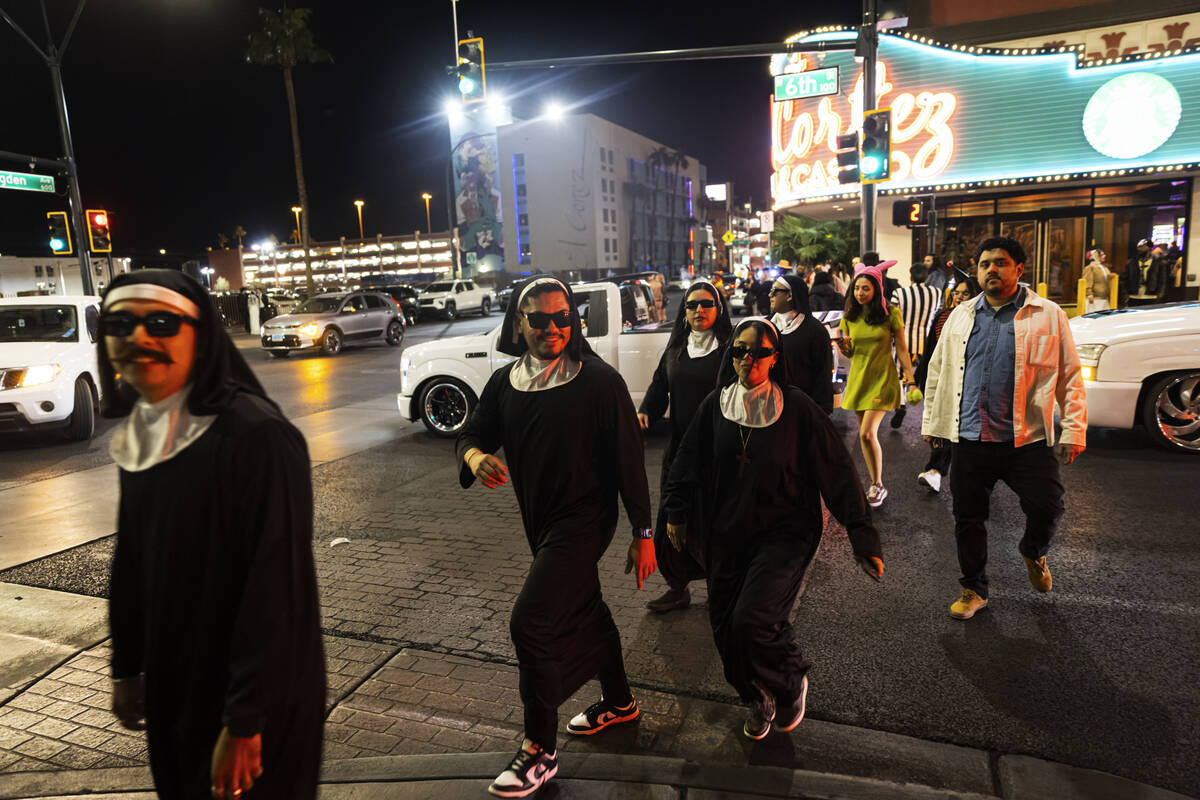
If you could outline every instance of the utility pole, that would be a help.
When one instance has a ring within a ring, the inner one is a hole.
[[[43,52],[4,9],[0,9],[0,15],[9,26],[34,49],[50,70],[54,100],[60,131],[68,182],[69,212],[74,229],[81,277],[81,289],[83,294],[94,294],[94,284],[88,249],[83,244],[87,229],[84,217],[84,209],[81,197],[61,71],[61,62],[87,0],[80,0],[69,24],[61,45],[54,44],[44,0],[40,3],[47,40],[47,49]]]
[[[862,109],[864,116],[876,108],[876,71],[878,44],[877,16],[877,0],[863,0],[863,23],[859,30],[858,42],[855,53],[863,59],[863,104]],[[876,207],[877,189],[876,184],[863,181],[861,185],[861,228],[860,235],[862,252],[872,251],[876,249]]]

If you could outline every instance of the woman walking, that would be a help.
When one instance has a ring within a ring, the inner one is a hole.
[[[1089,313],[1110,308],[1110,277],[1112,273],[1107,264],[1107,254],[1102,250],[1097,248],[1087,252],[1088,263],[1083,270],[1082,277],[1085,284],[1085,302],[1084,313]]]
[[[833,411],[832,356],[829,335],[825,326],[813,316],[809,307],[809,289],[798,276],[784,275],[776,279],[770,290],[770,310],[774,315],[771,320],[782,336],[782,356],[787,362],[789,380],[792,385],[804,391],[829,415]]]
[[[818,272],[813,278],[809,293],[809,305],[811,310],[816,312],[840,310],[844,307],[845,299],[843,294],[837,291],[834,282],[834,274],[830,272]]]
[[[664,491],[675,454],[698,407],[715,385],[723,351],[731,339],[732,326],[728,311],[717,288],[707,281],[699,280],[692,283],[680,309],[671,335],[637,415],[642,429],[646,430],[670,408],[671,435],[663,458],[660,487]],[[660,571],[669,586],[665,594],[647,603],[647,608],[659,614],[690,606],[689,581],[704,578],[703,553],[694,546],[683,552],[676,551],[669,543],[666,530],[666,513],[660,501],[654,536],[654,543]]]
[[[872,578],[880,580],[884,571],[879,541],[852,460],[831,420],[805,393],[787,383],[787,361],[779,357],[780,333],[768,320],[754,317],[740,322],[722,360],[718,388],[705,398],[686,434],[672,466],[664,502],[668,511],[668,534],[675,548],[689,547],[701,517],[693,498],[708,498],[706,543],[709,618],[727,682],[754,708],[742,731],[749,739],[763,739],[773,726],[780,731],[792,731],[805,716],[808,664],[796,643],[789,617],[806,570],[818,546],[823,526],[822,501],[846,528],[857,563]]]
[[[878,440],[878,428],[885,413],[900,406],[900,384],[892,349],[903,368],[906,389],[916,385],[905,337],[903,320],[898,309],[890,306],[884,298],[880,267],[859,266],[846,302],[845,313],[840,323],[838,346],[845,355],[852,359],[841,407],[855,411],[858,420],[860,444],[871,481],[866,496],[871,507],[880,507],[888,493],[882,481],[882,449]]]
[[[982,291],[978,283],[973,277],[958,279],[950,291],[946,306],[940,310],[935,317],[925,344],[926,353],[931,357],[947,319],[954,308],[976,296]],[[951,450],[949,440],[936,437],[929,438],[930,454],[924,469],[917,477],[918,483],[934,493],[940,492],[942,479],[948,475],[951,461]],[[929,357],[921,361],[916,370],[915,376],[922,393],[925,389]]]

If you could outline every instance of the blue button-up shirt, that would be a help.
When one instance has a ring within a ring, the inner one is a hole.
[[[960,407],[959,438],[975,441],[1014,442],[1013,402],[1015,383],[1015,342],[1014,321],[1017,311],[1025,302],[1025,287],[1018,287],[1018,291],[1009,302],[999,308],[993,308],[982,293],[977,300],[974,325],[967,343],[963,385]]]

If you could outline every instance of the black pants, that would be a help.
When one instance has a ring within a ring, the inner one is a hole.
[[[709,549],[708,606],[715,644],[723,662],[725,678],[745,702],[754,702],[759,696],[753,684],[756,680],[783,705],[792,704],[799,695],[803,678],[809,667],[797,645],[789,618],[807,568],[816,550],[819,533],[809,541],[794,533],[755,533],[737,532],[714,532],[714,542]]]
[[[950,471],[952,458],[952,449],[950,440],[934,437],[930,443],[930,455],[923,471],[936,470],[944,477],[948,475]]]
[[[987,532],[985,523],[988,518],[990,495],[997,481],[1003,480],[1017,495],[1026,518],[1025,531],[1018,548],[1023,556],[1036,560],[1046,554],[1064,511],[1063,497],[1064,491],[1054,450],[1042,441],[1016,448],[1010,443],[977,442],[961,440],[953,448],[951,483],[957,550],[962,575],[960,584],[986,598],[988,594],[987,564]]]
[[[519,661],[519,689],[524,708],[525,735],[548,751],[555,751],[559,705],[593,677],[599,678],[605,699],[621,707],[633,701],[625,673],[619,633],[602,595],[596,562],[604,547],[597,549],[588,542],[559,541],[539,547],[525,584],[515,603],[510,621],[510,632]]]

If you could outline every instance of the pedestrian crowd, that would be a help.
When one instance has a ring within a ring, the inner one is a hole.
[[[722,283],[697,280],[689,286],[645,398],[635,409],[622,376],[591,351],[570,286],[549,275],[534,276],[517,286],[500,329],[499,349],[515,360],[493,373],[456,441],[460,486],[513,486],[532,562],[509,619],[524,710],[522,746],[487,789],[499,797],[526,797],[556,775],[560,705],[595,677],[600,697],[565,724],[568,735],[589,737],[642,714],[625,669],[620,632],[602,595],[598,564],[614,538],[621,504],[632,528],[624,560],[639,589],[659,570],[667,590],[646,605],[659,614],[688,608],[691,583],[705,581],[713,642],[727,682],[750,709],[740,733],[752,740],[795,729],[805,717],[810,669],[788,619],[821,541],[826,510],[845,527],[856,566],[875,582],[884,579],[881,536],[871,515],[888,497],[878,429],[888,411],[898,429],[908,408],[921,403],[921,431],[930,455],[916,482],[933,493],[949,482],[961,588],[948,613],[965,621],[989,604],[987,525],[991,492],[1002,481],[1018,496],[1026,523],[1017,548],[1036,591],[1052,590],[1047,554],[1064,511],[1061,471],[1085,450],[1087,413],[1080,365],[1064,310],[1025,286],[1026,254],[1018,240],[993,236],[977,246],[970,272],[931,256],[910,268],[908,286],[894,285],[879,254],[774,280],[754,297],[759,314],[734,323]],[[312,544],[312,489],[305,441],[265,392],[232,342],[207,291],[177,271],[147,270],[118,276],[103,295],[99,344],[104,414],[123,420],[110,448],[120,472],[119,520],[111,590],[113,711],[124,726],[148,731],[152,773],[163,797],[315,797],[320,760],[325,680]],[[1130,304],[1170,294],[1180,256],[1144,241],[1124,271]],[[866,483],[834,423],[831,333],[815,315],[840,306],[844,312],[832,340],[851,363],[840,405],[854,412]],[[644,463],[643,432],[670,413],[655,517]],[[1093,249],[1084,272],[1088,302],[1097,310],[1112,299],[1106,253]]]

